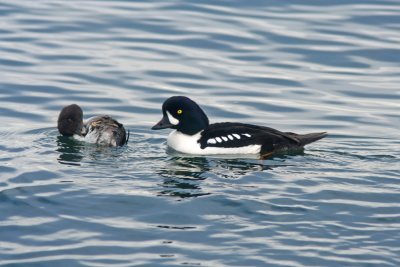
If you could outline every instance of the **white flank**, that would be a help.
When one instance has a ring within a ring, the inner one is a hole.
[[[224,136],[220,137],[225,141],[228,141],[228,138]]]
[[[179,124],[179,120],[173,117],[169,112],[170,111],[166,111],[168,118],[170,123],[174,125],[178,125]]]
[[[168,146],[179,152],[188,154],[205,155],[230,154],[256,154],[260,153],[261,145],[252,145],[241,147],[226,148],[220,147],[206,147],[205,149],[201,149],[200,145],[198,142],[201,136],[201,132],[194,135],[187,135],[175,130],[169,134],[167,141]],[[213,140],[212,138],[207,141]]]
[[[234,139],[232,135],[228,135],[228,137],[231,141],[232,140]]]
[[[243,134],[242,135],[249,137],[251,137],[251,135],[247,133]]]
[[[219,137],[214,138],[216,139],[218,143],[221,143],[222,141],[223,140]]]
[[[240,139],[241,138],[240,135],[236,134],[232,134],[235,138]]]

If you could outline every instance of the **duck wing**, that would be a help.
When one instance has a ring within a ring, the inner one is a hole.
[[[272,151],[277,144],[287,143],[294,146],[301,146],[301,141],[297,138],[295,134],[282,132],[272,128],[261,126],[239,123],[234,123],[226,122],[224,123],[218,123],[212,124],[201,133],[201,137],[198,141],[202,149],[209,146],[212,147],[239,147],[251,145],[262,145],[264,150]]]
[[[122,146],[128,142],[129,134],[127,135],[124,126],[116,120],[109,116],[105,115],[101,116],[97,116],[90,118],[85,124],[86,132],[86,137],[90,137],[95,139],[93,143],[103,144],[113,146]]]

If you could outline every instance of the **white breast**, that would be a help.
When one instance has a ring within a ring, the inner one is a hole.
[[[169,146],[175,150],[183,153],[201,155],[231,154],[256,154],[260,153],[261,145],[252,145],[241,147],[228,148],[216,147],[206,147],[205,149],[201,149],[200,145],[197,141],[201,138],[201,132],[194,135],[187,135],[175,130],[169,134],[167,141],[168,146]]]

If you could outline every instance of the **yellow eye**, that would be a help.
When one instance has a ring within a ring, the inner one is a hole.
[[[180,115],[184,112],[183,111],[182,109],[178,109],[177,112],[178,115]]]

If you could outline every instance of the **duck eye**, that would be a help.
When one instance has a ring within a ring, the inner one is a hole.
[[[183,111],[182,109],[178,109],[177,112],[178,115],[180,115],[184,112]]]

